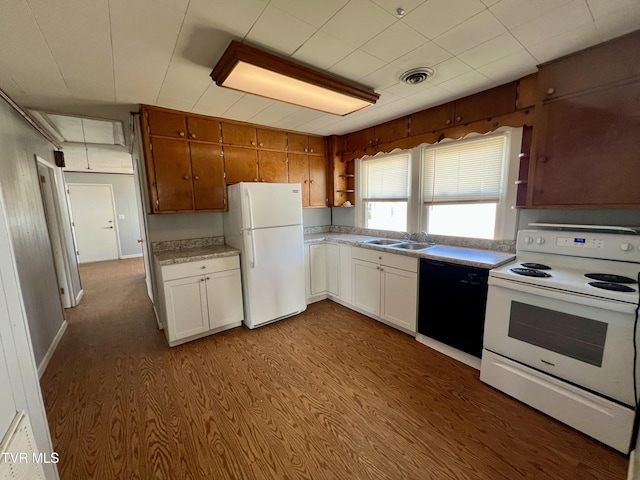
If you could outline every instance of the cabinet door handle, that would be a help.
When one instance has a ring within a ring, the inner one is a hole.
[[[210,280],[210,276],[209,278],[207,275],[206,280]]]
[[[186,180],[189,180],[190,177],[187,175],[186,174],[183,178]]]
[[[206,269],[206,266],[204,265],[199,268],[203,269]]]
[[[447,119],[445,122],[446,126],[447,125],[451,124],[451,119]]]
[[[312,180],[310,180],[310,184],[313,184],[315,182]]]
[[[185,136],[185,132],[184,131],[180,131],[178,132],[179,136],[183,137]]]
[[[540,156],[539,158],[539,162],[542,163],[546,163],[547,161],[547,157],[545,156]]]
[[[195,176],[194,178],[195,180],[199,180],[201,178],[199,176]]]
[[[461,118],[463,117],[459,116],[457,117],[456,118],[456,122],[459,122],[463,119]]]
[[[201,278],[200,281],[203,282],[205,281],[205,278]]]
[[[255,146],[256,144],[256,142],[254,141],[252,141],[250,142],[252,146]]]
[[[260,147],[263,147],[263,143],[261,141],[259,144]]]
[[[555,91],[556,91],[554,87],[549,87],[546,91],[546,93],[547,95],[551,95],[555,93]]]
[[[191,138],[195,138],[194,139],[196,138],[196,134],[195,133],[191,133]]]
[[[384,271],[384,269],[382,268],[380,268],[380,271]]]
[[[310,153],[313,153],[315,151],[312,149],[310,149]]]

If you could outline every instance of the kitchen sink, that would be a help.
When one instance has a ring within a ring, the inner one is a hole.
[[[402,244],[393,245],[393,248],[411,250],[421,250],[426,249],[432,246],[433,246],[433,244],[423,243],[400,243]]]
[[[402,242],[398,240],[386,239],[373,239],[375,240],[370,240],[365,242],[365,243],[373,245],[378,245],[385,246],[396,245],[401,243]]]

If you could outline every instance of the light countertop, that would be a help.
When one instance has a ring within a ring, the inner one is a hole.
[[[304,236],[306,244],[320,243],[324,242],[349,244],[353,246],[419,258],[424,258],[452,263],[489,269],[497,267],[514,259],[516,254],[488,250],[442,245],[438,244],[421,251],[412,251],[392,248],[364,243],[379,237],[334,233],[319,233],[317,234],[308,234]]]
[[[230,256],[239,255],[240,250],[224,244],[216,245],[191,248],[186,248],[174,250],[169,250],[153,253],[159,265],[163,266],[218,258]]]

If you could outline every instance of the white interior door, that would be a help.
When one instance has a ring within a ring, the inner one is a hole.
[[[119,259],[118,240],[112,186],[99,184],[68,184],[74,227],[78,250],[79,263],[83,263]]]

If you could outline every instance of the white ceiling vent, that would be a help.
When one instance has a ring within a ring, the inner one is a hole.
[[[57,139],[61,142],[67,142],[91,144],[114,145],[125,146],[125,142],[123,124],[119,121],[96,119],[36,111],[29,112]]]
[[[419,67],[405,71],[400,77],[400,81],[406,84],[413,85],[421,83],[432,77],[435,73],[433,69],[428,67]]]

